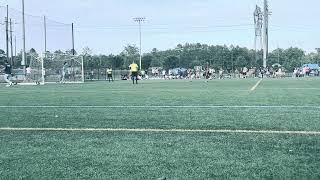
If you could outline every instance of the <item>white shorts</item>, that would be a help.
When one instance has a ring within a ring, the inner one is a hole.
[[[10,76],[12,75],[6,74],[4,76],[4,80],[9,83],[12,82],[10,80]]]
[[[4,77],[5,79],[9,79],[11,75],[7,74],[5,74]]]

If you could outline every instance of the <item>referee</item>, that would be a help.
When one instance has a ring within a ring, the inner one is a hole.
[[[132,64],[130,64],[129,68],[131,73],[131,77],[133,82],[134,85],[136,81],[136,84],[138,84],[138,67],[139,67],[133,60]]]

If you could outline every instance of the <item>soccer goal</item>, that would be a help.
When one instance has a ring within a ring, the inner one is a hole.
[[[19,84],[24,85],[29,85],[42,84],[40,85],[51,83],[84,83],[84,75],[83,56],[78,56],[63,54],[49,54],[36,57],[31,57],[30,62],[26,66],[26,76],[24,81]]]
[[[16,81],[21,83],[18,84],[21,85],[35,85],[44,84],[44,74],[43,59],[42,57],[35,54],[30,54],[27,58],[27,62],[25,72],[22,68],[14,70],[16,75]]]
[[[65,54],[52,54],[48,55],[43,56],[43,65],[44,69],[43,73],[44,79],[44,84],[49,83],[83,83],[84,81],[84,71],[83,60],[83,56],[77,56]]]

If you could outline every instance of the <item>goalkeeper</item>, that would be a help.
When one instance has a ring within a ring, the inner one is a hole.
[[[66,62],[64,62],[64,64],[62,68],[62,75],[60,83],[65,83],[65,80],[68,67],[68,63]]]

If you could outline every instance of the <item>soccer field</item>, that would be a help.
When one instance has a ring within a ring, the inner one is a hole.
[[[260,82],[256,79],[197,81],[142,81],[137,85],[132,85],[130,81],[105,82],[78,84],[60,84],[40,86],[17,86],[10,88],[0,85],[0,176],[4,179],[57,179],[61,178],[74,179],[156,179],[161,176],[170,179],[216,179],[245,178],[254,179],[269,178],[286,179],[299,178],[320,179],[320,78],[304,78],[302,79],[265,79]]]

